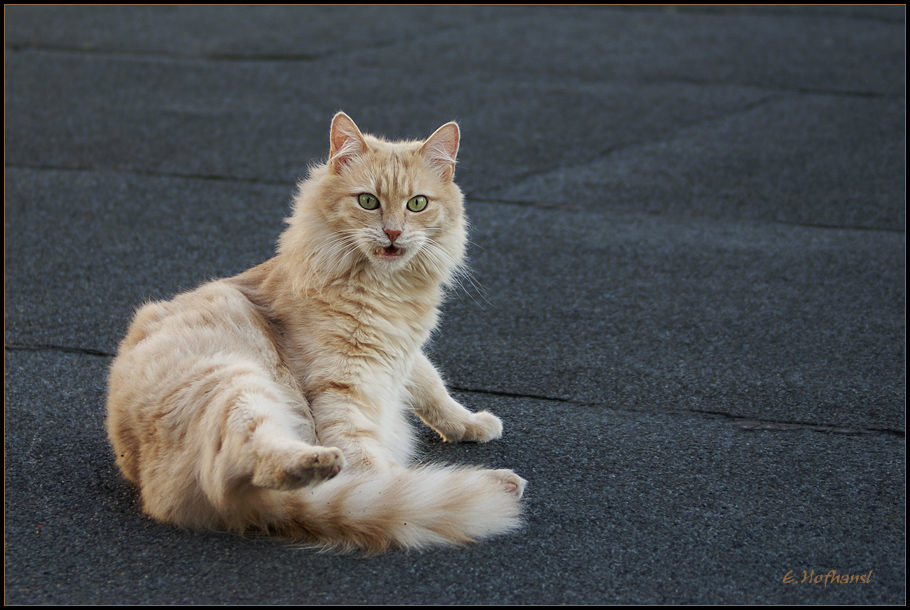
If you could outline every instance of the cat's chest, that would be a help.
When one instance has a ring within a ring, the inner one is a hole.
[[[334,295],[311,295],[301,308],[298,322],[293,329],[293,350],[299,355],[300,373],[304,378],[337,379],[342,376],[354,382],[358,378],[379,382],[383,377],[406,378],[416,355],[428,338],[437,320],[437,310],[431,303],[396,299],[381,299],[371,295],[335,293]]]

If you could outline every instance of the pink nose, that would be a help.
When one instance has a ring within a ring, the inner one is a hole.
[[[401,232],[401,231],[394,230],[390,230],[386,229],[387,230],[384,230],[385,233],[389,238],[393,245],[398,236],[400,236]]]

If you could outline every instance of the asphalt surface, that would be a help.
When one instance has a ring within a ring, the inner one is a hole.
[[[905,7],[636,9],[612,7],[5,7],[5,600],[11,604],[261,603],[482,604],[717,603],[904,604],[905,600]],[[471,547],[374,557],[322,554],[262,539],[172,529],[143,517],[136,492],[119,477],[103,427],[107,369],[135,306],[250,267],[271,257],[296,180],[327,154],[329,120],[343,109],[368,133],[423,138],[447,120],[459,120],[463,136],[457,179],[468,197],[473,279],[452,295],[431,350],[456,395],[472,409],[489,409],[505,420],[505,437],[489,445],[444,445],[423,429],[421,451],[426,460],[512,468],[528,480],[524,530]]]

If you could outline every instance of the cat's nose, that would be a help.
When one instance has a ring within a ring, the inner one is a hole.
[[[400,236],[401,232],[402,231],[386,229],[384,231],[385,233],[389,238],[393,245],[398,236]]]

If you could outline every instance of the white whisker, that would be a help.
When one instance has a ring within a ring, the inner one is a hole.
[[[438,242],[432,238],[428,238],[425,247],[422,251],[430,262],[440,271],[444,270],[445,274],[449,276],[449,281],[455,291],[462,290],[477,305],[483,309],[483,305],[478,301],[467,287],[465,281],[471,285],[484,302],[492,306],[491,302],[486,298],[484,286],[480,285],[467,265],[458,261]]]

